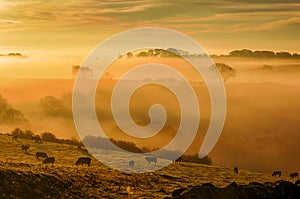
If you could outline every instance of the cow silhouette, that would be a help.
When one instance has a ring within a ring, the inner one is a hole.
[[[293,172],[295,173],[291,173],[289,176],[293,179],[296,178],[300,177],[299,176],[298,172]]]
[[[42,164],[54,164],[55,160],[55,158],[54,157],[50,157],[45,159],[44,160]]]
[[[234,167],[234,172],[236,173],[240,172],[238,170],[238,167]]]
[[[180,164],[181,160],[182,162],[182,157],[177,158],[174,162],[175,163]]]
[[[283,172],[280,171],[274,171],[272,174],[273,178],[274,177],[276,176],[281,177],[281,173]]]
[[[88,164],[86,165],[90,166],[91,160],[91,158],[87,157],[82,157],[78,158],[78,159],[75,164],[76,166],[81,165]]]
[[[145,157],[145,158],[149,165],[151,162],[155,163],[155,166],[157,162],[157,158],[155,157]]]

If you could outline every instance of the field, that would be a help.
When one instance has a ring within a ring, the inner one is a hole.
[[[130,187],[132,193],[131,198],[163,198],[171,195],[174,190],[183,187],[199,185],[205,183],[212,183],[219,187],[223,187],[235,181],[239,184],[247,184],[250,182],[273,182],[281,179],[290,180],[287,176],[280,177],[272,177],[268,174],[240,170],[238,174],[234,173],[232,168],[216,166],[212,166],[189,163],[173,164],[163,169],[153,172],[141,174],[129,173],[122,173],[112,169],[102,164],[92,157],[92,162],[90,167],[86,166],[75,166],[75,162],[78,157],[87,156],[80,151],[75,146],[48,142],[38,143],[31,140],[20,139],[13,141],[11,136],[4,134],[0,136],[0,175],[1,179],[0,186],[0,194],[2,198],[128,198],[127,188]],[[42,160],[38,160],[35,156],[36,151],[42,151],[47,152],[48,156],[54,156],[56,160],[54,165],[42,165]],[[21,151],[21,144],[26,144],[30,146],[28,152]]]

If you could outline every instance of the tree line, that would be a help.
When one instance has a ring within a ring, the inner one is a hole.
[[[40,137],[41,141],[44,141],[58,143],[66,144],[80,146],[83,144],[75,138],[67,139],[61,139],[56,137],[56,135],[50,132],[46,131],[40,134],[40,135],[35,133],[31,130],[28,129],[24,130],[20,128],[15,128],[9,135],[17,138],[24,139],[28,139],[30,140],[34,138],[32,137]]]
[[[266,58],[300,58],[300,54],[295,53],[291,54],[290,52],[276,52],[264,50],[258,51],[259,50],[254,51],[247,49],[244,49],[240,50],[234,50],[229,53],[230,54],[225,56],[232,57],[249,57]]]
[[[111,143],[112,143],[122,149],[130,152],[137,153],[146,153],[158,150],[158,148],[140,147],[139,147],[133,142],[126,141],[122,140],[117,140],[112,138],[108,139],[100,137],[91,136],[87,136],[83,139],[82,143],[83,142],[85,146],[94,148],[110,150],[117,150],[116,148],[111,145]],[[192,155],[182,155],[181,157],[181,161],[188,162],[211,165],[213,163],[212,162],[211,158],[207,156],[203,158],[199,158],[197,153]],[[162,150],[158,153],[154,153],[157,157],[167,159],[171,159],[172,157],[176,157],[179,152],[177,151],[172,151]]]

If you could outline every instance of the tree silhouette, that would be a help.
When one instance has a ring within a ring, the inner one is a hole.
[[[57,140],[56,136],[52,133],[48,132],[45,132],[41,134],[41,136],[42,140],[47,141],[53,142],[57,141]]]
[[[216,63],[216,64],[211,66],[210,69],[210,70],[216,72],[216,74],[219,70],[219,72],[221,75],[222,80],[224,83],[231,77],[232,77],[236,76],[236,72],[233,68],[226,64],[222,63]],[[218,71],[216,71],[217,68]]]
[[[0,123],[22,123],[27,122],[27,121],[24,116],[22,112],[19,110],[12,108],[10,104],[9,104],[7,100],[0,95]]]
[[[133,57],[133,53],[129,52],[126,54],[127,58],[132,58]]]

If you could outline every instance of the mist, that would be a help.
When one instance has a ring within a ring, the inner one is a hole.
[[[300,151],[300,136],[299,132],[300,126],[299,118],[300,112],[300,64],[295,60],[271,59],[223,58],[216,58],[215,62],[228,64],[236,70],[236,77],[229,78],[225,84],[227,100],[227,115],[223,131],[219,140],[215,147],[209,155],[212,159],[213,164],[227,166],[237,166],[242,169],[252,170],[269,173],[274,170],[280,170],[287,172],[299,170],[300,161],[298,152]],[[51,96],[58,100],[63,100],[64,95],[72,92],[74,80],[29,79],[1,78],[0,93],[13,107],[21,111],[29,123],[20,127],[30,129],[39,134],[46,131],[52,132],[59,138],[79,137],[76,130],[72,116],[62,116],[63,114],[52,115],[43,108],[40,103],[46,96]],[[138,124],[144,126],[149,123],[148,109],[154,103],[160,103],[167,109],[168,118],[162,131],[151,139],[138,139],[127,135],[118,128],[112,116],[109,104],[109,99],[115,80],[107,80],[103,88],[99,87],[95,99],[101,103],[96,106],[99,123],[103,126],[109,137],[119,140],[133,141],[139,146],[162,147],[169,143],[177,132],[180,119],[179,105],[172,93],[166,92],[163,88],[152,86],[145,87],[134,94],[130,104],[132,118]],[[206,86],[200,83],[193,85],[200,103],[201,116],[198,134],[192,145],[186,153],[193,154],[198,152],[210,120],[210,101]],[[8,133],[16,127],[16,125],[0,124],[1,132]],[[116,77],[123,73],[117,71]],[[176,63],[172,59],[172,64]],[[127,70],[123,66],[122,70]],[[70,108],[70,104],[65,105]],[[186,72],[194,74],[190,71]]]

